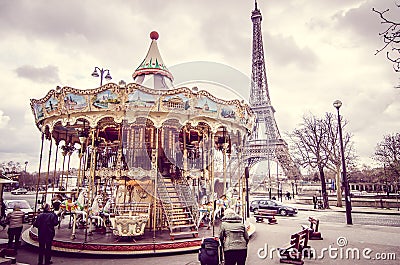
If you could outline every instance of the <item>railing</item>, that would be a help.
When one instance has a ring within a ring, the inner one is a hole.
[[[138,216],[145,215],[150,216],[150,203],[132,202],[133,203],[116,204],[115,207],[115,214],[118,215],[123,215]]]

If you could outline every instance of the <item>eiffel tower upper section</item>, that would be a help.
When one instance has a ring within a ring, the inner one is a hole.
[[[284,171],[285,175],[292,179],[300,176],[300,171],[295,165],[290,156],[287,144],[281,137],[274,115],[275,109],[272,107],[269,92],[265,65],[261,26],[262,15],[260,11],[257,7],[257,3],[255,0],[255,8],[252,12],[251,19],[253,23],[253,42],[252,65],[252,79],[250,95],[250,105],[253,111],[256,115],[256,122],[250,140],[245,148],[244,157],[248,162],[249,167],[263,160],[274,160],[279,162]]]
[[[261,140],[278,141],[281,137],[274,116],[275,111],[271,104],[268,86],[265,63],[261,26],[262,16],[260,11],[257,7],[257,2],[255,2],[255,8],[252,12],[251,19],[253,23],[253,41],[252,64],[252,72],[250,98],[250,104],[252,109],[256,114],[256,125],[252,135],[252,140]]]

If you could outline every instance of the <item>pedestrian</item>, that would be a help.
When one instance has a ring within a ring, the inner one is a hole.
[[[5,212],[6,210],[6,206],[3,199],[1,199],[1,205],[0,216],[0,220],[4,220],[6,216]]]
[[[313,195],[313,199],[314,209],[317,209],[317,205],[318,199],[316,195]]]
[[[3,230],[4,230],[7,225],[6,222],[6,216],[5,211],[6,206],[2,198],[1,201],[0,208],[1,206],[0,213],[0,226],[2,226]]]
[[[6,217],[6,223],[9,225],[7,233],[8,233],[8,249],[12,249],[13,247],[13,241],[14,243],[14,250],[17,251],[20,243],[20,239],[23,227],[23,222],[25,214],[21,210],[19,206],[20,205],[15,204],[13,208],[13,211],[9,213]]]
[[[225,210],[224,215],[220,228],[220,236],[219,234],[220,241],[223,247],[224,255],[225,265],[244,265],[246,261],[247,255],[247,245],[249,240],[249,236],[245,226],[242,222],[242,218],[235,213],[233,209],[229,208]]]
[[[58,218],[56,214],[50,210],[50,205],[46,203],[43,207],[43,212],[38,215],[33,224],[38,230],[39,252],[38,265],[43,265],[43,256],[45,259],[45,265],[52,264],[51,257],[51,248],[53,239],[55,235],[55,228],[58,224]]]

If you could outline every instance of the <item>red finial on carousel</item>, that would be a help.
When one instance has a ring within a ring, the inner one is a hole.
[[[160,37],[159,36],[158,32],[154,31],[153,30],[150,34],[150,37],[152,40],[156,40]]]

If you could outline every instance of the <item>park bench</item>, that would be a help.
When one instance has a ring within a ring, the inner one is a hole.
[[[277,220],[276,220],[275,216],[277,213],[277,211],[275,210],[259,209],[255,212],[254,216],[256,220],[256,222],[262,222],[265,220],[263,219],[268,219],[268,224],[277,224]]]
[[[310,226],[302,225],[302,228],[305,229],[309,229],[310,231],[309,239],[312,240],[321,240],[323,239],[319,230],[319,220],[312,217],[309,217],[308,221],[310,222]]]
[[[314,254],[310,251],[310,247],[308,244],[310,229],[303,229],[303,230],[291,235],[289,244],[281,248],[277,248],[280,254],[280,262],[283,263],[296,264],[300,265],[304,264],[303,256],[311,256]]]

